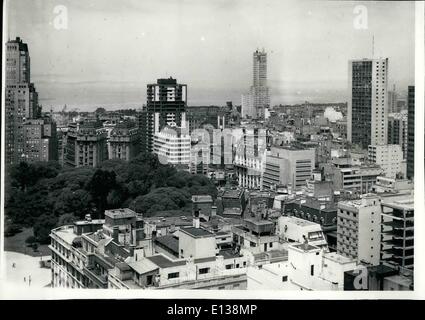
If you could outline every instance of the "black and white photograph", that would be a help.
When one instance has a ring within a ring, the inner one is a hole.
[[[424,22],[424,3],[420,1],[134,0],[7,0],[3,2],[2,75],[2,158],[0,299],[48,298],[144,297],[252,297],[285,298],[314,294],[350,297],[418,297],[424,279],[417,271],[424,268],[424,170]],[[255,312],[249,305],[232,308],[233,312]]]

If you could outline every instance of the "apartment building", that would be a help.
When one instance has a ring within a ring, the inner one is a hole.
[[[134,158],[138,155],[140,150],[139,146],[140,144],[139,129],[133,123],[129,122],[122,122],[115,125],[115,126],[111,131],[108,140],[108,149],[109,159],[120,159],[125,161],[129,161]]]
[[[355,259],[358,263],[362,263],[368,265],[378,265],[380,261],[381,231],[381,201],[379,197],[375,195],[364,195],[361,199],[349,201],[339,201],[338,206],[337,235],[337,253],[347,257]]]

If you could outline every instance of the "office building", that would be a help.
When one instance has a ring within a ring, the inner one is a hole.
[[[288,185],[292,186],[293,190],[297,190],[306,185],[312,174],[313,169],[315,166],[315,149],[298,147],[290,145],[286,146],[272,146],[270,152],[267,152],[265,168],[263,176],[262,185],[263,189],[275,189],[277,185]]]
[[[25,153],[24,123],[30,119],[39,118],[41,114],[41,109],[38,103],[38,94],[33,83],[30,82],[30,58],[27,44],[18,37],[14,40],[9,40],[6,44],[6,62],[5,105],[5,164],[15,164],[26,160]]]
[[[180,127],[186,127],[187,88],[186,84],[178,84],[176,79],[171,78],[165,79],[158,79],[156,84],[147,84],[147,103],[145,109],[139,114],[139,125],[141,132],[141,144],[143,152],[153,152],[154,148],[154,135],[159,132],[168,125]]]
[[[345,191],[354,194],[364,194],[372,191],[373,187],[376,183],[377,177],[383,175],[384,171],[381,167],[375,164],[359,164],[351,158],[334,158],[331,163],[322,165],[325,179],[333,182],[333,191]]]
[[[26,162],[32,162],[58,160],[57,134],[56,125],[50,118],[46,118],[42,119],[32,119],[28,120],[23,124],[24,138],[24,158]]]
[[[348,74],[349,80],[349,91],[347,121],[347,135],[348,141],[361,147],[366,150],[369,145],[380,145],[387,144],[388,130],[388,93],[387,89],[388,65],[388,58],[370,59],[353,60],[349,62],[349,70]]]
[[[415,137],[415,86],[409,86],[408,89],[408,135],[407,158],[407,176],[410,180],[414,178],[414,159]]]

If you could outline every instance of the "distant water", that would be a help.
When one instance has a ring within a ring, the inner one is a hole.
[[[44,111],[48,111],[52,108],[55,111],[60,111],[66,103],[68,110],[77,109],[80,111],[93,111],[100,106],[107,110],[126,109],[140,109],[146,101],[146,85],[130,83],[107,83],[109,84],[95,83],[39,83],[35,82],[37,90],[39,93],[39,101],[42,106]],[[342,89],[321,89],[297,86],[292,86],[288,88],[272,87],[270,91],[272,105],[276,104],[294,104],[303,103],[306,101],[319,103],[334,102],[341,102],[346,101],[346,92]],[[241,94],[248,90],[241,89],[221,88],[198,88],[192,87],[188,84],[188,106],[213,105],[225,105],[227,101],[232,101],[234,105],[241,105]]]

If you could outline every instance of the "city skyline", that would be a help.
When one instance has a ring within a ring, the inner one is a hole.
[[[265,48],[268,53],[271,104],[292,104],[306,101],[323,102],[342,102],[347,100],[347,61],[356,58],[370,58],[372,53],[372,35],[375,40],[375,56],[389,57],[389,86],[395,83],[399,92],[407,94],[407,86],[413,84],[414,42],[414,3],[352,3],[313,2],[280,4],[271,0],[262,5],[252,2],[235,2],[231,4],[220,1],[212,3],[186,1],[177,3],[165,0],[161,5],[161,13],[149,0],[138,3],[127,1],[128,5],[102,4],[97,1],[83,2],[63,2],[68,10],[68,30],[55,30],[52,25],[56,2],[48,1],[41,6],[22,0],[8,3],[10,13],[8,34],[11,39],[18,35],[28,44],[31,51],[33,81],[38,89],[44,110],[59,110],[65,105],[91,111],[100,106],[107,108],[141,107],[146,101],[146,86],[154,79],[172,76],[189,85],[187,105],[223,105],[228,99],[240,105],[240,97],[252,80],[251,55],[254,50]],[[365,5],[368,13],[368,29],[356,30],[353,26],[355,5]],[[171,22],[161,26],[161,16]],[[30,6],[30,10],[19,10],[24,6]],[[391,20],[400,22],[387,24]]]
[[[4,156],[2,229],[5,255],[0,283],[18,287],[47,288],[156,290],[183,289],[278,291],[409,291],[416,296],[421,282],[414,273],[421,269],[418,242],[417,197],[423,190],[416,189],[423,159],[417,137],[422,137],[423,119],[422,83],[411,81],[422,72],[422,63],[413,64],[422,43],[411,38],[423,39],[423,27],[417,27],[420,5],[399,3],[315,1],[289,3],[244,1],[147,0],[122,2],[91,0],[35,1],[9,0],[7,24],[13,26],[3,46],[4,60]],[[407,20],[414,11],[417,22]]]

